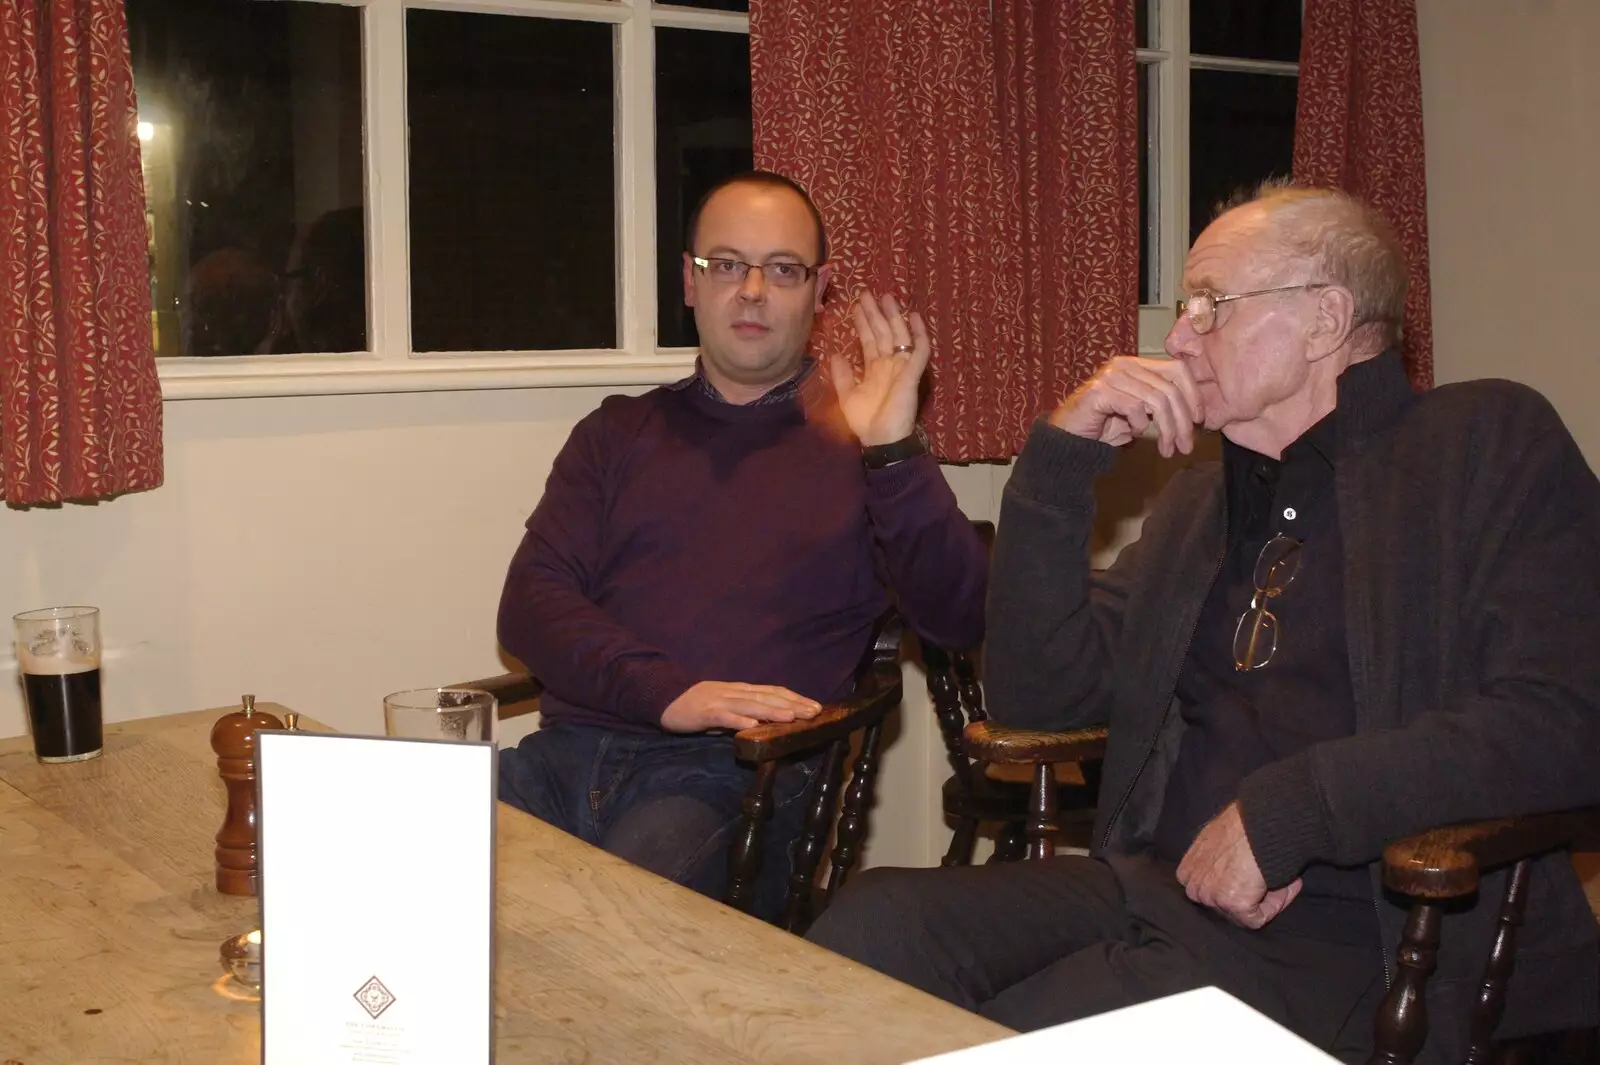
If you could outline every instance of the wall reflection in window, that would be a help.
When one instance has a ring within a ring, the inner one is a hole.
[[[162,356],[228,356],[273,353],[361,351],[368,346],[362,131],[360,8],[295,0],[268,4],[244,0],[127,0],[145,179],[155,350]]]

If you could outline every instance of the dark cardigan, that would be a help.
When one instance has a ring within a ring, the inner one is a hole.
[[[1361,395],[1342,385],[1338,406],[1349,417],[1351,447],[1335,463],[1356,735],[1313,745],[1247,776],[1238,793],[1249,840],[1270,887],[1290,882],[1308,863],[1370,864],[1388,974],[1406,911],[1381,891],[1378,858],[1389,840],[1448,823],[1600,803],[1600,486],[1552,406],[1534,391],[1505,381],[1479,381],[1411,393],[1398,355],[1390,352]],[[1092,573],[1086,565],[1094,477],[1112,468],[1117,451],[1039,423],[1006,487],[991,576],[986,690],[995,719],[1017,726],[1054,729],[1111,723],[1094,844],[1102,857],[1148,850],[1183,723],[1173,704],[1174,686],[1225,543],[1223,477],[1215,462],[1178,474],[1157,500],[1139,538],[1108,571]],[[1537,861],[1502,1034],[1596,1024],[1600,960],[1596,926],[1567,855]],[[1476,906],[1445,917],[1437,974],[1429,985],[1433,1051],[1462,1044],[1467,1006],[1477,989],[1505,879],[1504,872],[1486,877]]]

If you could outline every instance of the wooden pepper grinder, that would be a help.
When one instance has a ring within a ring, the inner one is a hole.
[[[227,808],[224,823],[216,835],[216,887],[220,893],[254,897],[258,892],[257,853],[256,760],[255,732],[262,729],[281,729],[284,725],[275,715],[254,710],[255,696],[243,695],[240,709],[220,717],[211,731],[210,744],[218,756],[218,769],[227,789]]]

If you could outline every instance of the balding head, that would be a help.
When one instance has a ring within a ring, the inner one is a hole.
[[[1182,288],[1194,304],[1178,317],[1166,340],[1167,354],[1188,363],[1204,404],[1206,426],[1220,430],[1237,444],[1274,457],[1338,404],[1338,379],[1350,365],[1376,357],[1397,339],[1404,308],[1406,276],[1399,243],[1385,221],[1354,198],[1340,192],[1272,184],[1218,216],[1197,238],[1186,260]]]
[[[1265,243],[1283,258],[1282,274],[1288,280],[1325,280],[1346,288],[1353,298],[1356,333],[1351,340],[1372,355],[1399,342],[1408,284],[1404,251],[1394,230],[1382,216],[1355,197],[1340,190],[1306,187],[1275,180],[1264,183],[1246,197],[1229,204],[1222,213],[1237,211],[1259,214]]]

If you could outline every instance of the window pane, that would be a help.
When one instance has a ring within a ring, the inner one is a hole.
[[[606,24],[517,16],[409,10],[406,24],[412,346],[417,352],[608,348],[616,345],[616,256],[613,137],[613,29]]]
[[[1158,46],[1158,24],[1159,14],[1155,7],[1161,0],[1133,0],[1135,13],[1136,45],[1141,48]]]
[[[1301,31],[1301,0],[1191,0],[1191,51],[1196,54],[1297,62],[1299,58]]]
[[[673,6],[726,11],[749,12],[749,0],[658,0],[658,2],[669,3]]]
[[[139,126],[146,194],[155,351],[164,357],[366,350],[367,325],[359,8],[309,2],[259,3],[248,0],[127,0],[129,35],[140,111]]]
[[[752,167],[751,75],[747,34],[664,28],[656,31],[656,136],[659,344],[664,347],[698,345],[691,309],[684,307],[681,270],[688,216],[705,192],[719,180]]]
[[[1158,67],[1154,64],[1140,64],[1137,88],[1139,159],[1138,166],[1140,247],[1139,251],[1140,271],[1139,299],[1141,304],[1150,304],[1159,299],[1160,255],[1159,148],[1159,116],[1156,109],[1158,98]]]
[[[1215,208],[1241,189],[1247,189],[1270,176],[1288,176],[1291,171],[1298,78],[1291,77],[1195,69],[1191,74],[1190,216],[1192,241],[1214,216]]]

